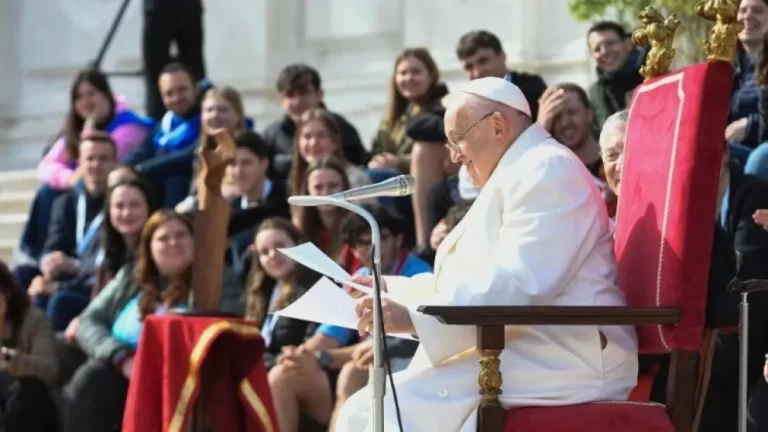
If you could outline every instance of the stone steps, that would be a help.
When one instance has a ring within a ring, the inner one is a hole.
[[[0,171],[0,193],[11,192],[32,192],[33,195],[40,183],[36,175],[36,171],[33,169],[25,169],[23,170],[14,170]]]
[[[20,213],[0,214],[0,238],[19,239],[23,230],[29,214],[25,213]]]
[[[24,170],[0,171],[0,259],[10,264],[13,252],[17,245],[28,217],[30,206],[39,184],[34,170]]]
[[[4,261],[7,265],[11,265],[14,250],[18,244],[17,240],[12,239],[0,238],[0,260]]]

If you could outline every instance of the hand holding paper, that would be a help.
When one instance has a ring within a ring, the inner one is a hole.
[[[274,315],[315,322],[351,329],[358,329],[359,320],[356,311],[356,301],[327,278],[323,277],[309,290],[298,299],[283,309],[274,313]],[[414,339],[410,334],[390,334],[393,336],[408,339]]]
[[[343,282],[345,291],[353,298],[358,299],[365,296],[372,296],[373,294],[371,285],[373,284],[373,280],[371,276],[354,276],[350,281]],[[382,277],[381,286],[381,290],[382,298],[386,298],[386,282]]]
[[[308,242],[303,244],[289,248],[278,249],[281,253],[299,263],[331,279],[348,286],[355,288],[355,290],[347,290],[349,294],[356,298],[361,296],[360,292],[372,296],[372,288],[361,283],[366,280],[371,280],[367,277],[353,277],[348,273],[337,263],[316,247],[313,243]],[[384,283],[382,286],[382,298],[386,298]]]

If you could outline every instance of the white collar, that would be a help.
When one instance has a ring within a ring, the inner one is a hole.
[[[268,197],[272,189],[272,183],[270,179],[265,179],[263,186],[261,198],[258,203],[264,202]],[[241,209],[246,209],[251,207],[251,203],[246,196],[241,196],[240,205]]]

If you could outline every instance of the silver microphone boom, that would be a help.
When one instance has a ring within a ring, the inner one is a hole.
[[[415,180],[413,176],[407,175],[400,175],[375,184],[368,185],[329,195],[330,197],[347,201],[361,200],[382,197],[391,197],[406,196],[412,194],[415,187]]]

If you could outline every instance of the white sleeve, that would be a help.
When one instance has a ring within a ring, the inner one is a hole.
[[[519,174],[525,178],[512,188],[504,188],[502,223],[494,249],[479,262],[474,262],[463,272],[453,272],[450,280],[440,279],[439,293],[423,304],[452,306],[525,305],[549,305],[579,269],[601,236],[607,235],[607,214],[594,182],[568,157],[557,157]],[[409,303],[409,311],[420,341],[433,365],[476,346],[476,329],[472,326],[451,326],[440,323],[437,319],[420,313]]]
[[[434,285],[434,275],[431,273],[423,273],[411,277],[399,276],[383,276],[387,289],[387,295],[392,300],[402,304],[413,304],[423,302],[433,297],[436,291]]]

